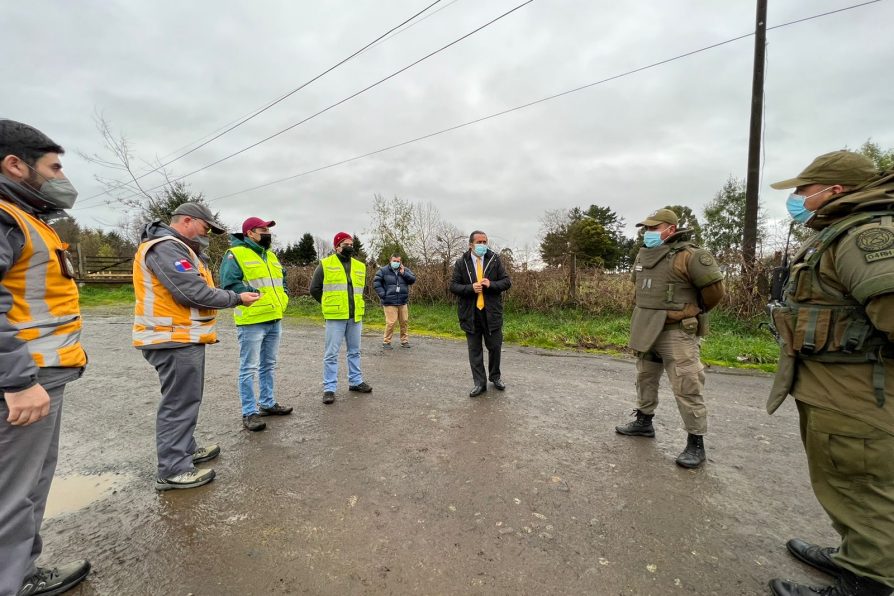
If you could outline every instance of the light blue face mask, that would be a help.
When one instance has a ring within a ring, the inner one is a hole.
[[[645,247],[649,248],[653,248],[661,245],[663,242],[660,231],[646,231],[643,238]]]
[[[391,268],[395,270],[399,269],[401,265],[401,263],[397,261],[391,261],[390,264]]]
[[[476,244],[474,247],[474,252],[477,256],[482,257],[486,254],[488,248],[486,244]]]
[[[807,199],[820,194],[828,190],[833,187],[828,187],[820,191],[806,197],[794,193],[790,194],[786,202],[786,207],[788,212],[794,221],[804,224],[808,222],[816,213],[806,208],[805,203]]]

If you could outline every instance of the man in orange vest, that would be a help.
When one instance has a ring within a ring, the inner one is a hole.
[[[67,246],[45,221],[60,215],[73,204],[78,193],[64,175],[59,156],[65,151],[36,128],[10,120],[0,120],[0,390],[0,580],[0,596],[61,593],[76,585],[88,575],[91,564],[83,559],[53,569],[35,566],[43,548],[39,532],[57,460],[63,395],[66,384],[81,377],[87,360],[79,340],[81,327],[77,288],[72,267],[66,252]]]
[[[133,277],[136,302],[134,315],[133,344],[158,372],[161,386],[161,401],[157,412],[156,435],[158,470],[155,486],[157,490],[188,489],[206,484],[216,477],[213,469],[196,469],[195,464],[215,459],[221,451],[217,445],[198,447],[193,436],[204,391],[205,345],[217,342],[214,328],[217,309],[252,304],[260,298],[257,292],[237,293],[215,287],[204,252],[209,242],[208,233],[224,233],[206,206],[188,201],[174,210],[169,225],[156,221],[145,226],[134,260]]]

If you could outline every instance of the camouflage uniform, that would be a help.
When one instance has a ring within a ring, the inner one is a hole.
[[[894,261],[894,174],[873,176],[874,168],[867,158],[841,150],[818,157],[798,178],[774,184],[775,189],[829,184],[843,189],[818,208],[807,224],[819,233],[803,244],[790,267],[782,301],[771,304],[771,315],[781,343],[779,365],[767,409],[772,414],[790,393],[797,400],[801,435],[805,448],[813,491],[841,537],[840,547],[824,549],[793,540],[788,547],[796,557],[828,572],[830,567],[842,576],[830,594],[890,594],[894,585],[894,400],[890,399],[894,385]],[[776,594],[809,594],[806,587],[774,579],[770,584]]]

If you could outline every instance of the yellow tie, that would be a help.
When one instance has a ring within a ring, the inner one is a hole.
[[[477,278],[479,283],[483,277],[482,263],[482,259],[478,258],[476,261],[476,268]],[[477,303],[476,302],[477,309],[482,310],[484,309],[485,303],[483,291],[482,288],[482,292],[478,294]]]

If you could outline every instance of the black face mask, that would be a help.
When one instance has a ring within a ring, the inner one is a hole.
[[[351,246],[343,246],[342,249],[341,254],[348,257],[352,256],[354,253],[354,248]]]
[[[263,248],[269,249],[272,243],[272,234],[268,233],[266,234],[260,234],[260,238],[257,243]]]

